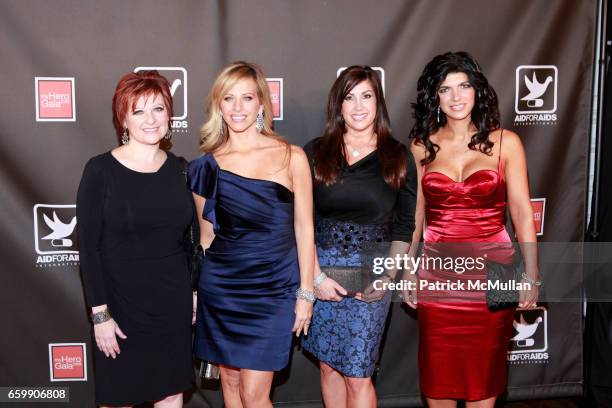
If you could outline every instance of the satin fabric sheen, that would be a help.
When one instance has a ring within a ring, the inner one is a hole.
[[[272,181],[246,177],[221,169],[210,153],[192,162],[189,169],[190,187],[196,193],[206,198],[203,216],[213,224],[215,237],[210,247],[206,249],[199,282],[195,342],[194,347],[196,356],[201,359],[235,367],[267,371],[275,371],[284,368],[289,362],[292,334],[291,330],[294,322],[295,292],[299,283],[299,270],[293,222],[294,197],[292,192],[282,185]]]
[[[440,399],[464,399],[470,401],[482,400],[502,393],[505,389],[507,381],[506,355],[512,328],[514,309],[491,312],[487,309],[484,291],[423,290],[419,292],[418,314],[420,339],[419,354],[420,385],[422,393],[429,398]],[[424,237],[426,254],[431,255],[444,248],[444,252],[459,251],[462,256],[481,256],[486,252],[490,260],[498,262],[509,262],[513,252],[510,238],[505,227],[506,187],[500,160],[497,170],[480,170],[472,174],[462,182],[456,182],[440,172],[424,172],[422,180],[427,225]],[[471,279],[486,280],[486,270],[482,269],[461,275],[451,271],[420,269],[419,280],[444,282],[448,279]],[[462,243],[452,247],[446,243]]]

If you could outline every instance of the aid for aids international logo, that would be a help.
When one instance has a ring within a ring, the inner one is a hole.
[[[33,206],[34,228],[34,237],[35,249],[37,254],[36,266],[78,266],[79,258],[77,245],[76,228],[77,221],[76,216],[76,205],[72,204],[67,205],[37,204]]]
[[[273,120],[283,120],[283,78],[266,78],[267,83],[269,88],[272,105],[273,113]]]
[[[515,99],[515,109],[516,115],[514,121],[515,125],[531,125],[535,124],[550,125],[556,124],[557,118],[558,70],[556,66],[552,65],[522,65],[517,67],[516,72]]]
[[[383,68],[381,67],[372,67],[373,70],[379,73],[380,78],[383,92],[383,96],[385,93],[385,72]],[[341,67],[337,70],[336,77],[338,77],[341,73],[341,72],[348,68],[349,67]]]
[[[172,122],[172,132],[175,133],[187,132],[188,124],[186,119],[188,115],[188,102],[187,79],[187,70],[182,67],[138,67],[133,71],[136,72],[147,70],[156,70],[170,82],[170,90],[173,97],[173,106],[174,116],[171,118]]]
[[[536,231],[536,235],[541,236],[544,234],[544,220],[545,214],[546,198],[532,198],[531,203],[533,210],[534,222]]]
[[[76,121],[75,87],[75,81],[73,77],[35,77],[35,96],[36,122],[72,122]]]
[[[545,307],[537,307],[532,309],[517,309],[513,324],[513,334],[510,340],[510,345],[508,353],[508,362],[515,364],[523,364],[544,363],[549,359],[548,348],[547,311]]]
[[[49,351],[49,359],[50,381],[54,382],[61,381],[87,381],[87,368],[86,347],[86,343],[51,343],[48,345]]]

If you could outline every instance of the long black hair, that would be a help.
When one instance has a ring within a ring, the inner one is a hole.
[[[392,137],[389,117],[384,98],[381,82],[379,76],[371,67],[355,65],[344,70],[335,81],[330,91],[328,99],[325,130],[323,135],[313,146],[313,153],[315,173],[315,183],[322,183],[329,186],[335,183],[342,172],[343,164],[343,158],[346,159],[343,136],[346,131],[346,126],[342,113],[342,105],[345,98],[355,86],[364,81],[369,81],[376,97],[377,109],[373,132],[377,135],[377,152],[383,176],[386,183],[393,188],[399,189],[406,177],[406,162],[408,153],[406,147]]]
[[[417,102],[412,104],[415,123],[411,129],[409,137],[426,148],[426,156],[420,163],[424,165],[430,163],[435,159],[439,146],[430,140],[430,136],[436,132],[447,123],[446,115],[438,110],[439,104],[438,89],[449,73],[465,73],[471,85],[475,90],[475,103],[471,113],[471,120],[478,131],[471,137],[468,147],[473,150],[478,150],[490,156],[494,144],[489,139],[489,133],[500,127],[499,111],[497,95],[482,72],[476,60],[468,52],[447,52],[447,53],[435,56],[425,67],[417,83]]]

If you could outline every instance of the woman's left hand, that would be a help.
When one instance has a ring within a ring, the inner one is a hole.
[[[308,334],[308,330],[310,326],[312,315],[313,303],[307,301],[299,298],[296,300],[295,311],[296,316],[294,325],[291,331],[296,333],[296,337],[299,337],[302,332],[306,335]]]
[[[193,295],[192,296],[193,300],[192,313],[192,325],[194,325],[196,321],[197,302],[197,291],[193,291]]]
[[[519,307],[527,309],[528,308],[533,308],[537,306],[537,302],[539,293],[539,286],[535,285],[536,284],[531,284],[529,289],[519,291]],[[528,283],[523,281],[522,283]]]
[[[383,285],[387,284],[392,280],[386,276],[382,276],[381,278],[377,279],[368,286],[363,292],[359,292],[355,294],[355,299],[369,303],[383,299],[386,293],[386,290]],[[384,288],[382,289],[375,289],[374,283],[378,281],[377,286]]]

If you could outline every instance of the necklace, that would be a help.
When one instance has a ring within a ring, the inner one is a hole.
[[[347,147],[350,149],[350,153],[352,157],[357,158],[361,154],[359,150],[355,148],[348,142],[347,143]]]
[[[361,155],[361,151],[353,146],[350,142],[346,141],[345,140],[345,144],[349,150],[350,154],[353,158],[356,158],[360,156]],[[370,141],[361,148],[366,147],[371,144],[371,139]]]

